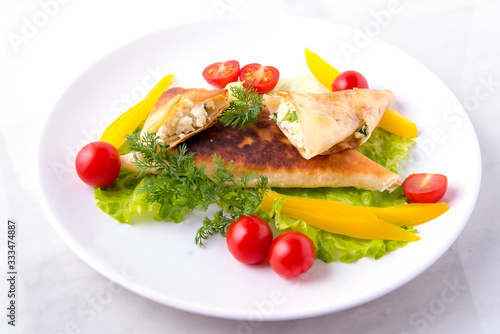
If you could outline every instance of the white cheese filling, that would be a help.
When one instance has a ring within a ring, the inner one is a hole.
[[[354,134],[354,138],[359,139],[367,136],[365,136],[365,135],[358,131],[359,132],[355,132]]]
[[[206,102],[195,102],[187,98],[183,98],[173,112],[174,116],[170,118],[158,129],[157,134],[163,142],[168,141],[171,137],[176,136],[183,138],[188,134],[201,128],[207,124],[208,120],[208,115],[207,110],[214,109],[215,107],[214,101],[211,100]]]
[[[367,135],[368,127],[366,123],[361,129],[354,133],[354,138],[359,139],[366,137],[367,137]]]
[[[308,149],[304,147],[304,139],[301,130],[299,120],[292,122],[284,120],[283,119],[287,114],[295,111],[293,104],[289,101],[285,101],[283,98],[282,101],[278,108],[277,113],[277,122],[279,126],[285,134],[288,134],[291,141],[297,148],[306,149],[304,150],[308,151]]]

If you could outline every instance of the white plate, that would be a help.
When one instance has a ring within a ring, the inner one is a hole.
[[[475,132],[466,114],[453,94],[436,76],[412,58],[386,43],[374,39],[357,46],[356,31],[332,23],[296,17],[281,17],[273,19],[255,18],[216,20],[191,23],[166,29],[134,41],[106,56],[87,70],[73,83],[59,100],[47,121],[40,143],[39,162],[39,197],[54,228],[73,251],[96,270],[142,296],[173,307],[205,315],[244,320],[277,320],[303,318],[346,309],[375,299],[403,285],[421,273],[438,259],[458,237],[472,212],[479,190],[481,171],[480,152]],[[129,98],[136,101],[160,78],[150,73],[159,70],[175,74],[179,84],[194,87],[206,87],[201,75],[204,67],[212,62],[236,59],[243,65],[252,62],[277,66],[283,77],[309,73],[304,57],[304,47],[308,47],[341,70],[354,69],[363,73],[374,89],[391,89],[398,97],[393,107],[415,121],[419,129],[418,145],[410,164],[403,172],[433,172],[445,174],[449,179],[449,190],[444,199],[452,208],[443,216],[418,228],[422,239],[379,260],[363,259],[353,264],[316,262],[311,272],[295,280],[285,280],[274,274],[269,266],[247,266],[239,263],[231,257],[221,237],[212,237],[204,250],[194,245],[194,236],[204,214],[196,213],[181,224],[152,221],[131,226],[118,223],[95,207],[92,189],[78,179],[73,167],[74,155],[83,144],[98,139],[108,121],[114,119],[132,103]],[[358,49],[350,61],[341,49],[348,44]]]

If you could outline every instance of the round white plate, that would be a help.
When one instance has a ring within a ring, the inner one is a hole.
[[[39,197],[54,228],[73,251],[99,272],[142,296],[173,307],[201,314],[227,318],[258,321],[292,319],[314,316],[345,309],[373,300],[403,285],[421,273],[438,259],[458,237],[473,210],[480,184],[481,164],[478,142],[472,125],[457,99],[437,77],[416,61],[396,48],[372,38],[360,43],[359,32],[336,24],[297,17],[214,20],[190,23],[165,29],[132,42],[107,55],[82,74],[65,92],[48,118],[41,138],[39,156]],[[277,67],[283,77],[309,73],[304,56],[304,47],[311,49],[340,70],[354,69],[364,73],[373,89],[390,89],[398,96],[393,106],[418,124],[419,138],[410,163],[402,172],[432,172],[446,174],[449,179],[449,189],[444,199],[452,207],[447,213],[431,222],[419,226],[421,240],[386,256],[379,260],[363,259],[353,264],[315,262],[311,272],[293,280],[281,279],[268,265],[246,266],[238,262],[228,253],[223,237],[213,237],[206,242],[206,249],[201,249],[194,244],[195,233],[204,214],[196,213],[180,224],[149,221],[130,226],[117,222],[96,208],[92,189],[81,182],[74,171],[74,156],[83,145],[99,138],[107,124],[138,101],[164,74],[175,74],[178,84],[190,87],[208,87],[201,75],[203,68],[212,62],[236,59],[243,65],[254,62]]]

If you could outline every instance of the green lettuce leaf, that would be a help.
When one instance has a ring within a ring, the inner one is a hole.
[[[379,164],[387,168],[393,172],[398,173],[400,163],[407,161],[410,156],[409,152],[416,142],[411,139],[406,137],[401,137],[390,133],[378,127],[372,134],[368,141],[356,149],[358,151]]]
[[[114,218],[118,221],[122,223],[130,224],[130,215],[133,213],[139,216],[147,212],[157,213],[158,207],[150,204],[147,199],[147,193],[141,191],[142,186],[151,175],[146,175],[141,177],[137,174],[124,169],[122,169],[116,181],[109,186],[102,188],[95,188],[94,196],[97,201],[97,205],[101,210]]]

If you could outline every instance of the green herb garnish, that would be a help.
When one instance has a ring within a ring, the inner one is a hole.
[[[368,127],[366,123],[358,132],[365,136],[367,136],[367,133]]]
[[[263,96],[257,93],[255,89],[250,86],[231,86],[229,89],[234,99],[230,104],[229,108],[222,113],[219,119],[222,122],[227,126],[230,125],[234,128],[242,129],[248,125],[246,124],[256,124],[258,117],[262,111],[264,104]]]
[[[274,114],[271,114],[269,118],[270,118],[270,120],[277,122],[277,117],[278,117],[277,113],[272,113]]]
[[[149,170],[154,169],[156,173],[146,180],[141,190],[147,193],[147,200],[152,204],[159,204],[160,208],[158,213],[161,217],[178,223],[182,221],[184,214],[196,209],[206,211],[211,204],[218,204],[221,208],[212,219],[205,217],[203,221],[203,225],[197,232],[195,240],[197,245],[203,246],[203,241],[211,235],[219,233],[224,236],[231,222],[243,215],[254,214],[259,207],[265,194],[270,188],[267,177],[261,175],[257,176],[252,172],[246,174],[238,180],[234,176],[231,162],[226,168],[219,156],[213,155],[215,169],[210,178],[206,173],[205,165],[198,167],[194,164],[193,157],[194,153],[188,153],[186,145],[180,145],[177,150],[169,150],[169,143],[162,143],[156,135],[148,133],[141,141],[140,135],[134,134],[127,137],[127,142],[131,150],[135,152],[135,162],[139,170],[139,175],[143,175]],[[256,180],[256,186],[249,189],[250,182]]]
[[[295,110],[291,110],[293,111],[287,113],[283,118],[282,121],[287,121],[293,123],[298,121],[298,116],[297,118],[296,112]]]

